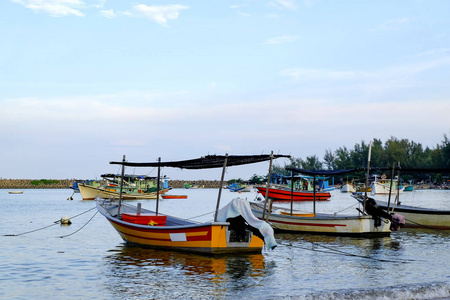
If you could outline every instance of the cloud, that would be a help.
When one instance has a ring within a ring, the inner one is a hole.
[[[322,80],[351,80],[358,79],[362,80],[366,79],[375,80],[384,80],[388,81],[400,78],[411,77],[429,70],[445,66],[450,65],[450,56],[445,56],[439,59],[402,65],[395,65],[371,71],[354,71],[338,70],[316,69],[292,68],[283,70],[279,73],[283,76],[291,77],[297,81]]]
[[[382,95],[386,96],[399,91],[407,91],[410,95],[413,90],[420,92],[420,88],[423,84],[423,80],[428,80],[430,75],[440,71],[440,69],[446,71],[450,65],[450,56],[445,56],[440,58],[427,61],[418,62],[414,61],[408,64],[397,65],[393,65],[371,70],[341,70],[325,69],[303,68],[291,68],[282,70],[278,75],[289,77],[294,81],[290,82],[295,86],[302,87],[302,91],[306,93],[339,94],[344,95],[348,98],[353,98],[354,95],[364,95],[370,99]],[[399,98],[403,98],[402,94],[396,94],[395,97]],[[418,94],[410,97],[419,97]],[[382,97],[377,99],[387,99]],[[316,89],[320,86],[319,90]]]
[[[293,36],[286,35],[282,36],[271,38],[266,41],[266,44],[272,45],[276,44],[280,44],[289,42],[293,42],[297,40],[298,40],[298,36]]]
[[[296,68],[292,68],[281,71],[281,76],[288,76],[298,81],[319,80],[346,80],[364,77],[368,77],[372,76],[368,73],[355,71],[340,71],[321,69],[308,69]]]
[[[40,12],[47,13],[53,16],[58,17],[72,15],[82,17],[85,15],[79,10],[86,7],[84,1],[78,0],[11,0],[14,2],[22,5],[27,8],[39,13]]]
[[[68,16],[72,15],[80,17],[84,17],[85,15],[83,11],[90,8],[95,9],[103,9],[107,0],[23,0],[10,0],[38,13],[42,12],[57,17]],[[153,5],[137,4],[127,11],[115,11],[112,9],[106,9],[100,10],[100,15],[107,18],[114,18],[119,15],[123,15],[131,17],[138,17],[147,19],[162,25],[167,25],[168,20],[177,19],[181,10],[189,9],[189,7],[182,5]],[[86,4],[86,1],[96,2],[96,4]]]
[[[231,5],[230,8],[232,9],[243,8],[241,7],[246,7],[249,5],[243,4],[241,5]]]
[[[404,29],[406,26],[410,24],[410,19],[406,17],[402,17],[404,18],[400,18],[386,21],[378,26],[377,29],[383,31],[395,31]]]
[[[149,6],[144,4],[140,4],[133,6],[131,10],[126,13],[126,15],[134,17],[140,17],[148,19],[157,23],[161,25],[167,25],[167,20],[177,19],[181,10],[189,9],[189,7],[181,5],[169,5],[163,6],[153,5]]]
[[[105,17],[111,19],[116,17],[118,15],[112,10],[114,9],[110,9],[108,10],[104,10],[100,11],[100,14]]]
[[[284,9],[295,10],[297,9],[297,5],[295,1],[296,0],[277,0],[275,1],[269,2],[269,6],[272,6],[279,9]]]

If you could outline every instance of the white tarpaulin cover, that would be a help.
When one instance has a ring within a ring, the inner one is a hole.
[[[274,237],[274,233],[273,229],[267,222],[260,220],[252,213],[250,205],[247,200],[239,198],[235,198],[228,204],[218,211],[217,222],[225,222],[229,218],[233,218],[238,216],[242,216],[249,225],[259,230],[264,238],[265,245],[270,249],[274,249],[277,245]]]

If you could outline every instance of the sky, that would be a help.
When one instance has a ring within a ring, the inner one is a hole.
[[[132,162],[175,161],[195,158],[210,154],[251,155],[277,153],[304,159],[315,154],[321,160],[326,152],[377,139],[385,141],[392,137],[411,140],[433,149],[450,133],[450,0],[379,0],[375,1],[279,0],[132,0],[1,0],[0,8],[0,177],[16,179],[94,179],[105,173],[119,173],[118,166],[108,162],[122,160],[123,155]],[[268,174],[268,162],[227,169],[225,180]],[[164,169],[163,173],[172,179],[220,179],[221,170],[195,171]],[[127,173],[156,175],[156,169],[127,169]],[[287,159],[279,159],[275,163],[283,167]]]

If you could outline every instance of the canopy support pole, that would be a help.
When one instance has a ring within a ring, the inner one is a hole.
[[[271,153],[269,167],[268,177],[266,189],[266,193],[265,197],[264,208],[262,217],[264,220],[265,216],[265,212],[266,212],[268,198],[269,190],[271,175],[272,166],[273,156],[273,151],[271,151]],[[269,212],[266,219],[267,220],[269,216]]]
[[[398,174],[397,189],[397,193],[396,198],[393,205],[391,212],[392,214],[394,211],[395,206],[399,204],[400,203],[399,201],[400,187],[401,189],[400,184],[400,171],[401,167],[400,166],[400,162],[398,162],[398,167],[399,169]],[[389,210],[389,205],[388,208]]]
[[[157,183],[156,206],[156,215],[158,215],[159,208],[159,204],[160,184],[160,171],[161,167],[162,166],[158,165],[158,172],[157,179]],[[161,157],[158,158],[158,163],[162,162],[161,161]]]
[[[219,188],[218,198],[216,206],[215,216],[214,218],[214,222],[217,222],[218,212],[220,204],[221,195],[223,187],[224,177],[226,169],[228,157],[228,154],[225,155],[225,156],[222,173],[221,180]]]
[[[294,173],[295,172],[291,171],[291,196],[290,211],[291,217],[293,214],[293,200],[294,184]]]
[[[316,211],[316,175],[314,175],[313,178],[313,211],[315,217]]]
[[[395,163],[393,163],[392,168],[391,179],[389,189],[388,203],[387,210],[389,213],[391,199],[392,189],[394,177],[394,173]]]
[[[119,200],[118,209],[117,218],[120,218],[120,213],[122,201],[123,185],[124,178],[125,164],[126,157],[127,156],[123,155],[123,161],[121,173],[121,180],[120,185]]]

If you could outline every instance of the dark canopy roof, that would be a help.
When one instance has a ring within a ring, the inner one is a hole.
[[[270,160],[271,156],[270,154],[268,155],[227,155],[229,156],[221,155],[208,155],[200,158],[188,160],[179,161],[163,162],[149,162],[145,163],[127,162],[110,162],[110,164],[116,164],[133,167],[171,167],[185,169],[203,169],[216,168],[223,167],[226,156],[227,158],[227,166],[234,166],[254,163],[266,161]],[[290,155],[273,155],[273,159],[284,157],[288,158]]]
[[[356,168],[352,169],[334,170],[308,170],[297,168],[288,167],[286,170],[308,175],[327,175],[331,176],[351,173],[363,171],[367,172],[368,168]],[[450,173],[450,168],[408,168],[394,167],[394,171],[408,172],[429,173]],[[369,171],[392,171],[392,167],[371,167]]]

